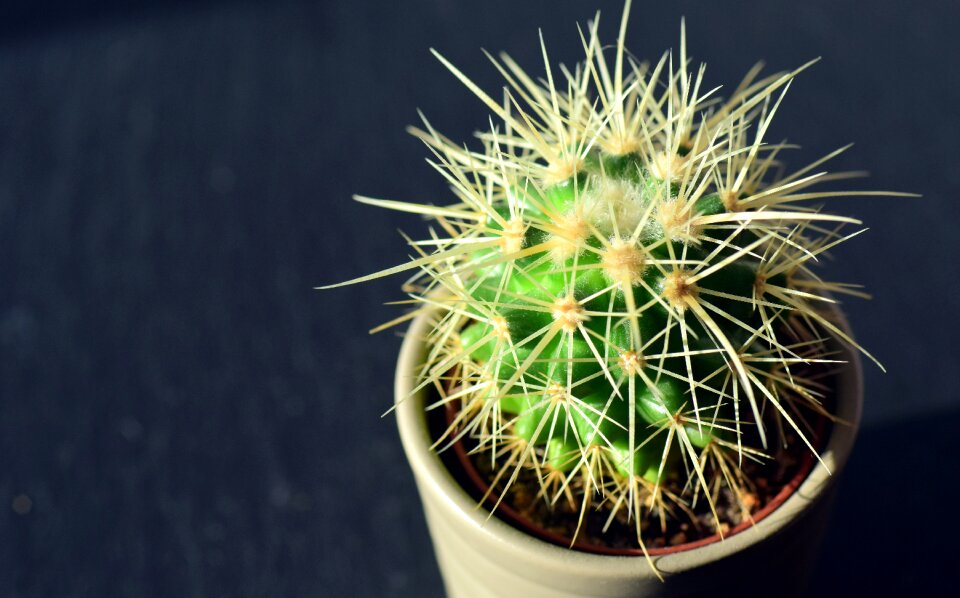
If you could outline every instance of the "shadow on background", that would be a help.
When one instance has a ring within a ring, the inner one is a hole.
[[[943,591],[956,577],[956,534],[958,513],[956,501],[960,490],[956,446],[960,415],[960,410],[862,430],[850,461],[843,475],[813,588],[821,596],[850,591],[849,595],[891,595],[903,592],[919,595],[925,590],[931,592]]]
[[[143,19],[199,6],[213,6],[219,4],[240,4],[236,0],[163,0],[33,0],[29,1],[0,2],[0,41],[6,42],[45,35],[86,26],[125,20]],[[249,3],[255,0],[242,0]]]

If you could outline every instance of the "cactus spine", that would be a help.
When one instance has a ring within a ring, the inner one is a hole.
[[[724,102],[703,84],[704,66],[691,71],[683,32],[678,56],[668,52],[654,65],[633,61],[624,50],[626,11],[615,50],[605,53],[596,33],[599,13],[583,35],[585,59],[572,70],[551,67],[541,37],[546,77],[538,82],[506,55],[490,59],[508,82],[503,101],[496,101],[435,51],[437,58],[493,112],[500,122],[477,134],[483,149],[470,150],[438,134],[424,118],[424,129],[410,129],[433,151],[432,165],[449,183],[456,200],[445,207],[358,197],[360,202],[426,215],[435,221],[428,238],[409,242],[418,255],[412,262],[344,284],[411,269],[417,271],[404,287],[418,308],[402,319],[429,312],[435,320],[418,388],[436,387],[442,404],[456,403],[459,415],[438,446],[469,436],[492,462],[502,487],[514,483],[522,470],[534,471],[548,503],[572,496],[584,510],[594,505],[635,522],[639,544],[645,518],[666,516],[702,496],[712,509],[718,488],[729,487],[739,499],[746,480],[737,467],[746,459],[763,460],[788,435],[814,450],[806,420],[814,413],[830,417],[821,400],[827,390],[809,375],[811,363],[835,363],[827,341],[855,342],[830,319],[834,294],[863,295],[852,286],[823,280],[810,268],[821,254],[860,232],[846,232],[856,219],[824,213],[816,202],[836,194],[810,187],[847,176],[818,170],[846,147],[788,175],[779,160],[788,145],[766,141],[768,128],[793,78],[806,67],[761,78],[754,68]],[[752,505],[739,504],[747,516]]]

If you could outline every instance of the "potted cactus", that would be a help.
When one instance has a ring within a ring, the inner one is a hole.
[[[404,287],[414,309],[390,324],[412,321],[398,364],[396,408],[404,446],[414,470],[450,595],[624,596],[647,592],[750,588],[767,578],[796,589],[812,556],[834,479],[851,449],[860,411],[859,348],[848,331],[834,297],[863,294],[852,285],[823,281],[812,268],[820,255],[861,231],[846,232],[857,220],[823,212],[818,202],[839,194],[814,186],[853,175],[819,170],[842,149],[790,173],[780,161],[787,144],[769,142],[765,135],[792,80],[803,69],[761,77],[755,68],[725,100],[703,84],[704,68],[691,69],[682,28],[679,56],[668,52],[654,64],[636,62],[624,49],[628,1],[615,47],[605,50],[597,35],[599,14],[581,34],[586,58],[572,69],[553,67],[544,49],[545,76],[535,80],[506,55],[490,59],[508,83],[501,100],[489,95],[435,51],[440,61],[496,116],[474,150],[444,137],[428,124],[411,131],[431,149],[435,169],[449,182],[454,197],[446,207],[357,197],[363,203],[425,215],[434,221],[427,238],[409,243],[416,256],[409,262],[344,284],[414,270]],[[441,460],[456,451],[462,458],[451,466]],[[728,567],[742,567],[749,575],[730,575]],[[444,413],[431,424],[430,410]]]

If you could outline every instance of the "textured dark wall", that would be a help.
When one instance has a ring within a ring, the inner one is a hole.
[[[478,49],[507,50],[532,69],[538,68],[537,25],[555,57],[570,64],[581,52],[574,23],[591,17],[593,7],[574,0],[392,3],[356,0],[336,3],[63,3],[17,4],[0,17],[0,71],[0,596],[430,596],[441,591],[414,487],[391,418],[379,418],[390,403],[397,335],[367,336],[366,330],[398,312],[380,303],[398,297],[395,279],[323,293],[310,288],[391,265],[407,254],[395,228],[420,231],[419,220],[352,204],[351,193],[444,202],[444,183],[424,163],[425,149],[402,131],[421,107],[451,138],[463,139],[487,121],[485,111],[426,51],[435,46],[489,90],[501,83]],[[957,496],[945,440],[960,422],[957,397],[958,240],[960,49],[954,27],[960,15],[953,2],[638,2],[628,43],[637,55],[654,57],[677,42],[680,16],[686,14],[691,54],[709,61],[708,82],[731,86],[758,57],[783,70],[822,54],[825,60],[798,78],[783,106],[773,134],[804,145],[791,163],[798,166],[848,141],[858,142],[833,168],[872,170],[872,178],[856,185],[920,192],[921,200],[842,199],[833,208],[862,217],[873,230],[837,251],[826,271],[868,285],[878,299],[846,306],[860,340],[888,364],[889,374],[867,367],[866,427],[845,481],[817,583],[849,589],[933,587],[946,576],[946,557],[934,551],[957,526],[950,500]],[[620,3],[604,2],[604,28],[612,41]],[[897,540],[923,549],[895,550]]]

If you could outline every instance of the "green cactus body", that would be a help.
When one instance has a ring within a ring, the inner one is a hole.
[[[689,228],[696,217],[726,212],[717,194],[705,195],[688,207],[674,208],[680,189],[648,172],[638,154],[612,155],[596,149],[587,155],[580,173],[539,191],[519,186],[512,189],[515,217],[506,204],[495,207],[498,217],[486,223],[492,232],[510,231],[509,221],[520,222],[524,234],[509,247],[516,254],[530,248],[538,250],[514,261],[503,261],[508,238],[500,249],[483,249],[468,258],[476,284],[466,283],[471,298],[489,317],[465,324],[460,343],[496,383],[489,399],[497,401],[518,436],[543,448],[549,466],[569,471],[577,467],[580,455],[591,446],[604,450],[624,476],[631,471],[654,483],[660,476],[666,432],[679,417],[692,444],[702,448],[715,439],[731,436],[718,421],[732,421],[732,410],[721,389],[705,384],[690,390],[688,372],[700,381],[728,369],[722,350],[697,318],[689,318],[686,301],[697,296],[700,287],[718,295],[716,305],[731,317],[717,322],[726,338],[747,340],[764,322],[751,303],[758,285],[758,259],[735,250],[756,236],[741,230],[717,251],[671,238],[669,225]],[[685,286],[677,280],[710,263],[723,267]],[[686,340],[678,324],[669,329],[669,319],[682,319],[689,330]],[[628,307],[642,308],[637,319],[627,316]],[[626,221],[631,230],[610,230]]]

